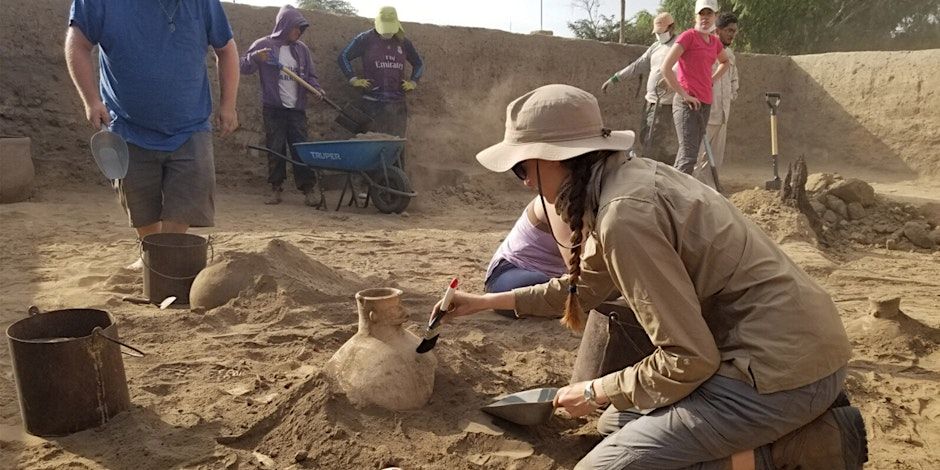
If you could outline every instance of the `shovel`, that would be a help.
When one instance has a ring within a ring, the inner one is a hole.
[[[771,158],[773,173],[773,179],[765,182],[765,189],[770,190],[779,190],[781,187],[781,180],[778,174],[778,151],[777,128],[777,109],[781,100],[781,95],[777,92],[766,92],[765,97],[766,101],[770,109],[771,137]]]
[[[294,72],[282,65],[278,65],[281,71],[297,82],[307,90],[320,98],[339,112],[335,121],[342,127],[355,134],[363,133],[369,129],[373,121],[373,118],[361,110],[349,104],[344,108],[339,105],[325,96],[318,90],[301,78]]]
[[[101,123],[100,131],[92,136],[90,140],[90,146],[95,161],[100,170],[108,180],[116,180],[123,179],[127,173],[129,161],[129,156],[127,144],[121,136],[109,130],[106,124]]]
[[[482,411],[492,415],[520,425],[530,425],[543,424],[550,419],[554,411],[554,399],[558,391],[558,388],[538,388],[506,395],[483,407]]]

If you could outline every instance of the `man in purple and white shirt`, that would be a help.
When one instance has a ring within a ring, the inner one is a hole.
[[[382,7],[375,19],[375,27],[358,35],[343,49],[338,58],[339,66],[351,85],[364,90],[361,104],[364,111],[374,118],[374,122],[371,131],[405,137],[407,125],[407,108],[404,94],[415,89],[424,69],[423,62],[411,41],[405,36],[394,7]],[[351,61],[361,57],[362,68],[359,75],[355,74]],[[409,78],[405,80],[405,62],[410,63],[412,70]]]
[[[257,71],[260,77],[264,127],[267,148],[298,160],[291,150],[291,145],[307,141],[306,91],[289,76],[281,71],[279,66],[283,66],[295,73],[322,93],[322,89],[318,82],[309,48],[299,39],[309,24],[297,9],[287,4],[278,12],[272,33],[255,41],[241,59],[240,68],[242,74],[252,74]],[[293,169],[295,186],[305,194],[305,204],[319,207],[323,196],[316,190],[318,174],[309,168],[294,164]],[[282,185],[287,175],[286,160],[268,155],[268,181],[272,187],[272,192],[265,204],[277,204],[281,202]]]

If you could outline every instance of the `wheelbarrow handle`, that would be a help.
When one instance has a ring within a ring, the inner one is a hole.
[[[265,147],[258,146],[254,145],[247,145],[247,148],[262,151],[296,165],[299,165],[305,167],[312,168],[304,162],[292,159],[286,156]]]
[[[320,91],[304,80],[294,72],[282,65],[280,65],[280,70],[306,89],[324,101],[329,105],[338,111],[342,112],[344,110],[339,105],[328,98]]]

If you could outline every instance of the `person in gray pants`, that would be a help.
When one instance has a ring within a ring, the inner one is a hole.
[[[504,140],[478,153],[477,160],[491,172],[513,171],[522,182],[556,207],[573,234],[564,246],[570,247],[573,259],[565,276],[507,292],[479,294],[456,291],[447,315],[453,318],[488,309],[514,310],[518,316],[554,316],[563,311],[562,324],[575,331],[584,330],[587,312],[615,293],[621,294],[649,341],[648,353],[629,366],[559,388],[553,404],[575,418],[606,408],[598,429],[607,436],[579,462],[578,469],[749,468],[858,469],[866,459],[863,422],[858,409],[837,402],[852,350],[837,308],[829,294],[788,257],[775,242],[724,197],[695,179],[649,159],[630,157],[634,133],[606,129],[595,97],[572,86],[553,84],[533,90],[509,104]]]
[[[713,81],[725,74],[731,64],[719,38],[711,33],[715,25],[717,9],[717,0],[698,0],[696,4],[695,27],[680,34],[661,67],[663,78],[676,93],[673,103],[673,116],[679,144],[674,166],[685,174],[692,174],[696,163],[699,148],[705,135],[710,109],[713,99]],[[712,68],[716,60],[720,63],[713,73]],[[672,69],[678,64],[677,71]]]

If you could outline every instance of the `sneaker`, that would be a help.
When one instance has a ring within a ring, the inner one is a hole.
[[[144,267],[144,264],[142,258],[138,257],[138,259],[132,263],[126,266],[125,269],[137,271],[142,271]]]
[[[772,454],[775,468],[798,469],[811,469],[860,470],[868,459],[867,438],[863,419],[859,410],[851,405],[831,409],[812,422],[782,437],[772,444]]]
[[[319,208],[324,205],[323,197],[322,194],[312,190],[304,192],[305,199],[304,200],[304,204],[308,206],[313,207]]]
[[[283,190],[281,187],[276,186],[272,188],[271,192],[268,197],[264,202],[265,204],[270,205],[274,205],[279,204],[282,200],[281,194]]]

